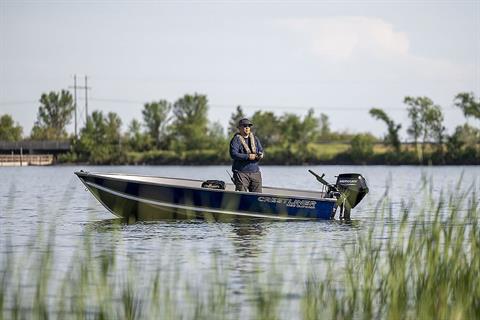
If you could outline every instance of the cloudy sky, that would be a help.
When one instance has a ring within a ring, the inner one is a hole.
[[[236,105],[242,105],[248,115],[256,110],[273,111],[279,115],[288,112],[304,115],[310,107],[329,116],[334,129],[355,132],[369,131],[380,136],[385,132],[384,125],[368,116],[370,107],[384,108],[395,120],[403,123],[403,137],[408,123],[403,97],[408,96],[427,96],[444,109],[446,125],[450,132],[457,124],[465,122],[462,113],[452,106],[453,97],[460,91],[471,91],[480,96],[480,0],[466,1],[155,1],[20,1],[0,0],[0,114],[9,113],[29,132],[36,117],[39,96],[44,92],[65,89],[73,85],[73,75],[77,74],[82,85],[84,75],[88,75],[89,95],[89,110],[115,111],[127,123],[133,118],[140,118],[143,103],[161,99],[173,101],[184,94],[197,92],[207,94],[210,105],[209,120],[218,121],[225,126]],[[83,92],[79,92],[79,125],[84,123]]]

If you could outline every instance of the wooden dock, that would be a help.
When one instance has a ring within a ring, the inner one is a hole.
[[[8,155],[4,155],[0,154],[0,167],[23,166],[43,166],[52,165],[54,161],[54,156],[51,154],[41,154],[37,155],[33,154],[20,155],[18,154]]]

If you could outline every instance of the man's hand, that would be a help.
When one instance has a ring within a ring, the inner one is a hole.
[[[249,160],[256,160],[256,154],[250,153],[249,156]]]

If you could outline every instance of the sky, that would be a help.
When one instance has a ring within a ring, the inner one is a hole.
[[[333,129],[356,133],[368,131],[380,137],[386,133],[386,125],[367,114],[371,107],[383,108],[396,122],[402,123],[401,137],[407,140],[408,117],[403,100],[405,96],[426,96],[442,107],[448,132],[466,121],[461,111],[453,105],[454,96],[460,92],[472,92],[480,96],[480,0],[468,1],[229,1],[20,1],[0,0],[0,114],[10,114],[24,129],[24,134],[29,134],[36,119],[41,93],[71,89],[76,73],[79,85],[84,85],[84,77],[88,76],[88,111],[118,112],[123,121],[125,130],[132,118],[140,119],[143,103],[164,99],[173,102],[185,94],[199,93],[208,95],[210,122],[219,121],[225,128],[236,106],[240,104],[249,117],[257,110],[274,112],[279,116],[288,112],[304,116],[311,107],[318,117],[322,112],[328,115]],[[78,122],[80,128],[85,122],[85,92],[78,90]],[[68,130],[73,133],[73,120]]]

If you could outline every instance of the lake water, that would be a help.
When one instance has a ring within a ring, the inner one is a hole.
[[[199,179],[218,179],[228,181],[227,166],[113,166],[91,167],[58,166],[54,167],[34,167],[0,168],[0,266],[4,265],[7,258],[19,261],[27,255],[44,250],[41,239],[49,229],[55,229],[54,249],[55,255],[54,274],[65,274],[75,253],[81,250],[81,244],[87,235],[92,237],[97,253],[106,248],[114,250],[119,262],[134,261],[141,267],[140,278],[148,280],[148,274],[160,269],[166,274],[181,274],[182,280],[202,287],[203,275],[209,274],[213,264],[220,264],[225,269],[227,280],[233,284],[235,294],[239,302],[248,298],[246,279],[250,273],[267,274],[271,271],[270,262],[274,259],[276,268],[284,271],[280,286],[292,286],[301,281],[307,270],[324,270],[327,262],[340,263],[342,258],[340,253],[344,245],[355,241],[356,234],[371,224],[395,223],[400,217],[401,204],[413,201],[421,206],[428,191],[435,198],[448,191],[454,192],[458,186],[465,190],[472,187],[480,194],[480,166],[459,167],[373,166],[295,166],[291,167],[269,166],[262,167],[264,186],[270,186],[300,189],[320,189],[320,185],[306,170],[311,169],[319,173],[325,173],[328,181],[334,182],[337,173],[360,172],[367,180],[370,192],[359,206],[352,211],[353,224],[346,224],[333,221],[307,222],[277,222],[257,221],[249,223],[211,223],[200,221],[162,221],[151,223],[122,224],[118,227],[112,215],[96,201],[72,172],[82,169],[93,172],[115,172]],[[374,219],[374,208],[386,193],[391,200],[392,219],[380,218]],[[37,265],[27,264],[21,267],[36,269]],[[427,190],[421,187],[425,181],[429,182]],[[296,292],[292,289],[293,300]]]

